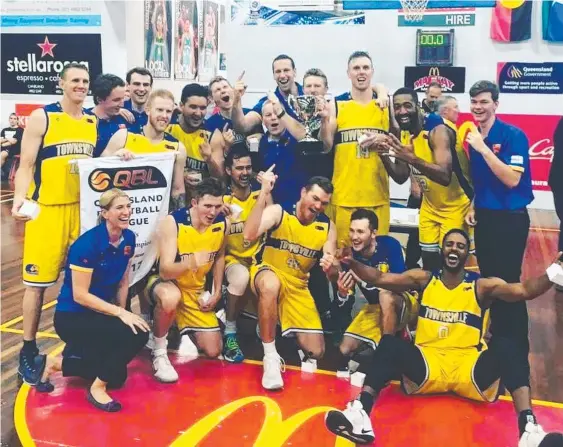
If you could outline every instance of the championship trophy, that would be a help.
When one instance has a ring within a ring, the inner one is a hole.
[[[318,110],[316,97],[311,95],[296,96],[290,95],[288,99],[288,103],[295,113],[300,121],[305,127],[306,137],[299,141],[298,146],[303,155],[311,155],[323,152],[323,143],[317,138],[321,127],[321,119]]]

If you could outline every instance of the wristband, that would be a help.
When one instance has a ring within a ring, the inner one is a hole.
[[[281,119],[284,115],[285,117],[286,112],[285,109],[283,110],[278,114],[276,115],[278,119]]]

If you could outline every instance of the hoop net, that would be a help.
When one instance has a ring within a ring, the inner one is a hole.
[[[422,20],[429,0],[400,0],[403,9],[404,15],[405,20],[411,22],[417,22]]]

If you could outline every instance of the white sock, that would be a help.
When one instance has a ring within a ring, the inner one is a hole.
[[[277,352],[275,344],[275,341],[274,341],[267,343],[263,342],[264,355],[275,354],[275,355],[279,355]]]
[[[166,334],[162,337],[154,337],[154,347],[153,351],[164,350],[166,351],[168,342],[167,337],[168,334]]]
[[[226,320],[225,327],[225,332],[224,330],[225,335],[232,334],[236,334],[237,330],[237,326],[236,321],[232,321]]]

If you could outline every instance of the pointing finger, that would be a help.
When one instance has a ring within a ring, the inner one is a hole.
[[[245,74],[245,70],[243,70],[239,76],[238,75],[237,81],[241,81],[243,78]]]

